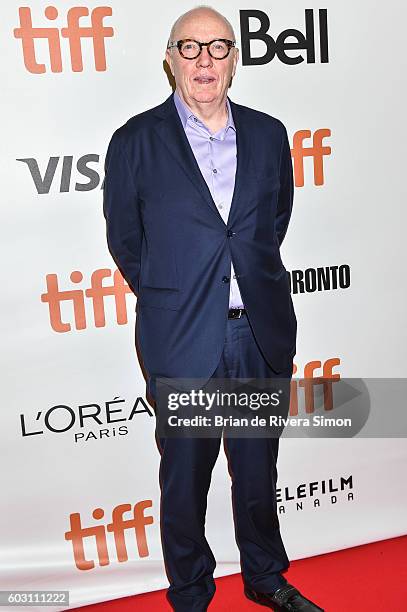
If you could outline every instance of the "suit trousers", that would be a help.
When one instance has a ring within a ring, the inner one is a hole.
[[[159,472],[161,492],[160,517],[162,547],[167,576],[170,584],[166,597],[175,611],[181,612],[206,610],[215,592],[214,571],[216,562],[205,535],[205,518],[212,471],[220,450],[221,436],[213,438],[173,437],[160,438],[156,432],[157,443],[161,455]],[[287,583],[281,572],[289,568],[289,561],[281,537],[277,511],[276,490],[279,437],[238,438],[222,436],[230,474],[235,536],[239,550],[243,580],[258,592],[270,592]],[[247,314],[237,319],[228,319],[222,356],[211,378],[285,378],[290,380],[292,376],[292,361],[287,371],[276,373],[265,360],[256,341]]]

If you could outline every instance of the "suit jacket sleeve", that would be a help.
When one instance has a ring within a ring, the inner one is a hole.
[[[293,195],[294,191],[293,176],[293,172],[290,147],[286,129],[284,126],[283,134],[280,157],[280,187],[277,206],[275,225],[279,246],[281,246],[285,236],[291,215],[293,204]]]
[[[113,135],[109,144],[105,161],[105,175],[103,189],[103,211],[106,221],[107,239],[109,250],[123,276],[134,292],[138,294],[143,229],[135,180],[130,168],[128,158],[122,141],[117,131]]]

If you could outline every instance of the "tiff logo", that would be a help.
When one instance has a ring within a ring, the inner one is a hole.
[[[61,36],[69,41],[72,72],[83,72],[82,43],[82,38],[91,38],[93,43],[94,61],[96,71],[106,71],[105,38],[114,36],[113,27],[106,27],[102,24],[104,18],[113,14],[110,6],[97,7],[91,11],[90,26],[83,26],[79,24],[80,18],[89,16],[89,8],[77,6],[69,9],[67,15],[67,26],[62,28],[60,32],[57,27],[33,27],[32,22],[31,11],[29,7],[19,7],[20,27],[14,28],[14,37],[21,40],[25,67],[30,73],[38,74],[46,72],[46,66],[42,63],[38,63],[35,51],[35,41],[39,39],[47,39],[51,71],[55,73],[62,72]],[[58,18],[58,9],[53,6],[47,6],[44,12],[46,18],[51,22]]]
[[[85,558],[84,542],[85,538],[95,538],[99,565],[104,566],[110,563],[106,532],[113,533],[118,562],[124,562],[128,560],[128,555],[125,538],[125,531],[130,530],[134,531],[139,557],[145,557],[149,555],[145,525],[151,525],[154,521],[153,516],[145,516],[144,511],[152,506],[152,500],[143,500],[134,505],[131,518],[125,520],[123,514],[132,510],[131,504],[120,504],[112,510],[112,522],[106,525],[96,525],[89,527],[83,527],[80,513],[71,513],[70,518],[70,530],[65,533],[65,540],[72,542],[73,553],[76,567],[81,570],[87,570],[95,568],[95,562]],[[104,509],[97,508],[92,511],[92,517],[99,522],[104,516]]]
[[[56,274],[50,274],[46,275],[47,292],[41,295],[41,301],[48,304],[51,328],[57,332],[67,332],[71,330],[71,324],[62,321],[61,302],[70,302],[73,306],[75,329],[80,330],[87,328],[85,306],[85,297],[90,298],[92,302],[95,327],[102,327],[106,326],[105,315],[105,305],[104,301],[106,296],[115,296],[116,320],[119,325],[128,323],[127,314],[126,294],[134,294],[118,269],[113,273],[113,285],[103,286],[103,279],[111,276],[111,269],[96,269],[91,276],[91,286],[85,290],[79,289],[74,289],[63,291],[59,291],[58,278]],[[83,281],[83,274],[78,270],[71,272],[70,279],[75,285]]]
[[[305,414],[313,414],[315,410],[315,387],[321,386],[323,391],[323,402],[325,411],[333,410],[334,406],[333,397],[333,384],[339,381],[341,377],[339,373],[334,373],[333,368],[340,365],[340,359],[336,357],[328,359],[323,363],[319,360],[309,361],[304,367],[304,374],[302,378],[291,380],[290,408],[289,411],[290,416],[298,416],[299,412],[299,406],[298,387],[303,388],[304,396]],[[322,376],[315,376],[315,372],[322,367]],[[293,371],[293,375],[297,373],[298,369],[294,363]]]
[[[304,140],[311,137],[311,130],[300,130],[295,133],[293,139],[293,146],[291,152],[294,161],[293,168],[295,180],[295,187],[304,187],[304,157],[312,157],[313,161],[314,179],[314,185],[319,186],[324,184],[324,176],[323,157],[331,154],[331,147],[323,145],[323,139],[331,135],[330,129],[324,128],[315,131],[312,137],[312,146],[308,147],[304,147]]]

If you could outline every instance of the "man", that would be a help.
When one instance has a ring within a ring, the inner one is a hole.
[[[105,169],[104,202],[108,242],[113,257],[138,298],[136,332],[148,378],[149,389],[155,400],[157,378],[291,378],[296,339],[296,323],[287,276],[279,251],[289,223],[293,197],[292,163],[286,129],[278,119],[231,102],[226,95],[239,60],[232,26],[222,15],[208,7],[198,7],[179,17],[171,31],[165,58],[177,85],[175,92],[162,104],[132,118],[115,132],[108,147]],[[206,610],[216,590],[213,575],[215,560],[204,533],[207,493],[220,446],[220,437],[160,437],[161,532],[165,565],[170,585],[167,596],[175,611]],[[246,597],[275,610],[322,610],[300,594],[281,574],[290,566],[280,534],[276,503],[278,437],[232,438],[224,439],[230,469],[236,538],[239,549]]]

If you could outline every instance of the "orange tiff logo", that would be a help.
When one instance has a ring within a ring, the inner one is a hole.
[[[91,12],[90,26],[83,26],[79,24],[80,18],[89,16],[89,8],[77,6],[69,9],[67,15],[67,26],[62,28],[60,32],[57,27],[33,27],[32,22],[31,11],[29,7],[19,7],[20,27],[14,29],[14,37],[21,40],[25,67],[29,72],[38,74],[47,72],[45,64],[37,62],[35,50],[35,41],[39,39],[47,39],[51,71],[55,73],[62,72],[61,36],[69,41],[69,47],[72,71],[77,72],[83,72],[82,43],[82,38],[91,38],[93,43],[94,62],[96,71],[106,71],[105,38],[114,36],[113,27],[106,27],[102,24],[104,18],[112,15],[112,8],[106,6],[94,8]],[[51,22],[58,18],[58,9],[53,6],[47,6],[44,12],[46,18]]]
[[[56,274],[50,274],[46,275],[47,292],[41,295],[41,302],[48,303],[51,328],[57,332],[69,332],[72,324],[62,321],[61,302],[70,302],[73,306],[74,321],[76,330],[86,329],[87,325],[85,306],[85,297],[90,298],[92,304],[95,327],[102,327],[106,326],[105,313],[105,296],[114,296],[116,313],[116,321],[120,326],[128,322],[127,313],[126,294],[134,295],[131,289],[124,279],[119,270],[115,270],[113,277],[113,284],[103,286],[103,279],[111,277],[112,271],[107,268],[95,270],[91,276],[91,286],[85,290],[79,289],[74,289],[63,291],[59,291],[58,278]],[[77,270],[70,273],[70,278],[73,283],[80,283],[83,279],[83,274]]]
[[[333,372],[334,367],[339,366],[341,362],[339,358],[336,357],[327,359],[323,364],[320,360],[314,360],[305,364],[303,377],[299,378],[293,378],[290,384],[290,407],[289,412],[290,416],[299,416],[299,388],[303,389],[303,404],[306,414],[312,414],[315,410],[315,391],[317,387],[321,387],[323,398],[323,407],[325,411],[333,410],[334,406],[333,395],[333,385],[341,379],[340,373]],[[298,375],[298,369],[295,363],[293,369],[293,376]],[[317,370],[322,369],[322,375],[315,375]]]
[[[311,157],[313,161],[313,165],[314,185],[319,186],[324,184],[324,156],[331,155],[331,147],[327,146],[323,144],[323,138],[331,136],[331,131],[327,128],[316,129],[312,136],[311,130],[300,130],[294,133],[293,142],[293,146],[291,150],[293,161],[293,168],[295,180],[295,187],[304,187],[304,157]],[[312,146],[308,147],[304,146],[304,140],[312,137]]]
[[[83,528],[80,513],[71,513],[70,518],[70,530],[65,533],[65,540],[72,542],[73,553],[76,567],[81,570],[87,570],[95,568],[95,562],[86,558],[85,553],[84,541],[88,538],[94,538],[96,545],[99,566],[104,566],[110,563],[106,532],[113,533],[117,559],[120,562],[128,561],[128,554],[125,537],[125,530],[134,531],[136,544],[139,557],[145,557],[149,555],[146,532],[146,525],[151,525],[154,521],[153,516],[145,516],[145,510],[152,507],[152,500],[143,500],[134,505],[133,511],[131,504],[122,504],[115,507],[112,512],[112,521],[105,526],[101,524]],[[103,508],[95,508],[92,513],[92,517],[99,522],[105,515]],[[124,513],[132,511],[132,517],[124,520]]]

